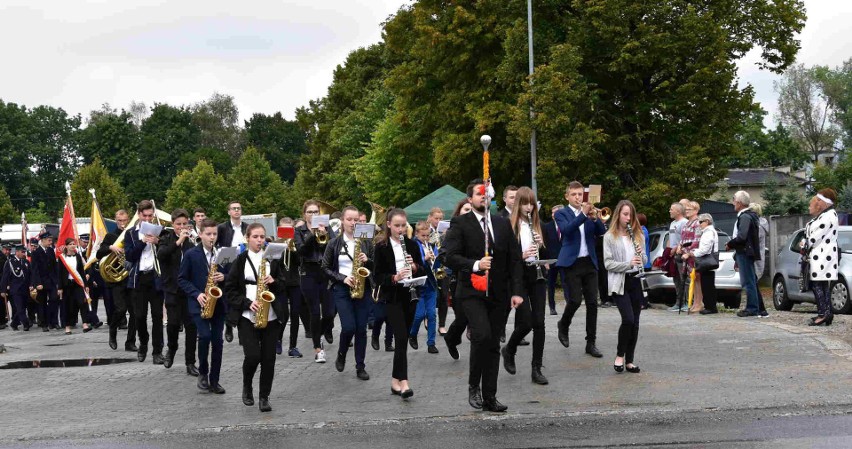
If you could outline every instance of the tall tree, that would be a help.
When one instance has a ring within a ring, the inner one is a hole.
[[[815,70],[806,68],[801,64],[793,66],[786,72],[781,80],[775,83],[775,88],[779,96],[779,119],[792,133],[793,137],[811,157],[815,165],[819,160],[820,155],[835,150],[835,143],[840,135],[840,130],[831,120],[830,102],[821,88]]]
[[[818,66],[814,68],[814,73],[824,95],[832,109],[832,118],[834,122],[841,130],[843,134],[845,149],[852,148],[852,58],[845,60],[842,66],[832,69],[825,66]]]
[[[244,146],[243,141],[243,133],[239,121],[239,111],[232,96],[214,93],[208,100],[195,104],[191,108],[193,124],[200,130],[199,144],[203,147],[221,150],[228,154],[235,160],[240,154]]]
[[[121,183],[127,183],[132,176],[128,171],[129,166],[138,159],[141,145],[141,136],[135,124],[132,114],[126,111],[101,110],[91,112],[87,125],[80,133],[81,153],[84,164],[91,164],[97,159],[102,164],[106,171],[114,176]]]
[[[3,187],[0,185],[0,223],[15,223],[19,221],[20,217],[20,213],[16,210],[12,204],[11,199]]]
[[[204,207],[208,216],[220,222],[227,218],[226,208],[231,194],[231,188],[227,183],[224,176],[216,172],[211,164],[205,160],[200,160],[193,168],[183,170],[177,175],[168,191],[164,209],[170,211],[176,208],[184,208],[191,212],[196,207]]]
[[[774,130],[766,131],[763,121],[767,113],[757,105],[754,110],[746,117],[741,130],[737,135],[737,146],[734,154],[725,160],[725,165],[730,168],[749,168],[790,166],[797,170],[810,160],[809,154],[803,151],[790,135],[786,128],[779,123]]]
[[[244,214],[260,214],[265,213],[292,214],[296,212],[297,208],[290,198],[288,186],[283,182],[278,174],[271,170],[270,164],[257,149],[250,147],[245,150],[237,163],[227,177],[228,192],[230,196],[229,200],[240,201],[242,205]]]
[[[255,147],[262,152],[271,165],[272,170],[279,174],[285,182],[292,183],[295,179],[298,170],[299,160],[307,151],[306,137],[298,122],[285,120],[279,111],[273,115],[268,115],[256,112],[245,124],[245,134],[247,145]]]
[[[88,189],[94,189],[102,213],[106,217],[112,216],[116,210],[129,207],[130,203],[128,198],[120,184],[111,176],[98,158],[91,163],[80,168],[71,184],[72,196],[76,216],[81,217],[91,216],[92,199]]]
[[[36,205],[34,201],[30,199],[33,195],[30,189],[34,174],[31,169],[31,162],[28,150],[29,146],[29,137],[32,127],[26,107],[11,103],[6,103],[0,100],[0,184],[12,199],[20,211]]]

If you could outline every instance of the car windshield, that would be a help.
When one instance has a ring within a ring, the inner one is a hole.
[[[848,253],[852,254],[852,231],[840,231],[838,238],[838,243],[843,253]]]

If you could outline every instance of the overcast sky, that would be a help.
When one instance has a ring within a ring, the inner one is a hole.
[[[0,44],[3,68],[0,72],[0,99],[33,107],[43,103],[85,116],[105,102],[122,109],[131,102],[189,104],[207,99],[215,91],[233,96],[244,119],[257,111],[270,114],[279,111],[291,119],[296,108],[325,95],[335,66],[353,49],[380,41],[382,22],[408,0],[351,0],[201,1],[115,0],[82,1],[3,0],[0,6]],[[798,59],[807,65],[819,64],[835,66],[852,56],[852,35],[849,24],[852,17],[852,0],[805,0],[809,17]],[[777,107],[772,83],[778,77],[756,69],[753,57],[741,63],[741,82],[755,85],[757,98],[772,115]]]

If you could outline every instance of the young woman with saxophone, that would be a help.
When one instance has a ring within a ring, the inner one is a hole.
[[[181,260],[177,281],[183,294],[180,299],[185,302],[188,313],[195,324],[198,339],[197,346],[198,367],[187,364],[187,375],[198,377],[197,388],[219,394],[226,392],[219,384],[223,349],[223,333],[226,316],[224,298],[209,297],[207,293],[221,293],[222,285],[225,279],[222,266],[216,263],[216,254],[215,243],[218,237],[217,223],[211,219],[204,219],[198,225],[199,235],[201,243],[186,252]],[[209,287],[217,287],[219,291],[211,291]],[[208,314],[212,306],[212,315]]]
[[[532,189],[524,186],[516,190],[514,207],[510,219],[510,223],[521,249],[524,262],[523,272],[524,300],[515,310],[515,328],[507,343],[501,350],[506,371],[513,375],[516,373],[515,356],[519,344],[531,330],[533,333],[531,378],[533,383],[544,385],[548,384],[548,379],[541,373],[545,335],[545,318],[547,275],[545,267],[529,264],[538,260],[544,245],[536,196]]]
[[[355,365],[357,378],[368,381],[370,377],[365,368],[365,356],[367,341],[367,320],[372,299],[369,275],[374,263],[369,259],[372,254],[372,239],[358,238],[354,233],[359,214],[358,209],[352,206],[347,206],[342,210],[341,225],[341,234],[331,240],[326,247],[322,265],[325,274],[331,281],[331,293],[341,324],[340,341],[335,366],[340,373],[344,370],[350,342],[354,339]]]
[[[614,210],[615,219],[604,237],[604,263],[608,273],[608,288],[617,306],[622,319],[618,334],[617,355],[614,362],[615,372],[627,371],[631,373],[640,373],[640,368],[634,364],[634,353],[638,337],[640,312],[643,295],[640,277],[636,277],[646,260],[644,236],[637,218],[634,205],[629,200],[621,200]]]
[[[417,301],[412,301],[411,289],[403,284],[405,279],[421,276],[425,273],[417,244],[406,236],[407,224],[407,216],[404,210],[395,208],[388,211],[383,239],[375,245],[375,267],[374,278],[379,289],[380,300],[385,300],[388,320],[393,329],[396,342],[392,374],[391,391],[393,395],[400,395],[404,400],[414,395],[408,383],[407,344],[408,334],[412,324]]]
[[[225,285],[226,296],[230,305],[228,319],[238,330],[240,342],[244,352],[242,401],[247,406],[254,406],[253,378],[259,364],[261,368],[258,406],[261,412],[271,411],[269,400],[273,380],[276,355],[276,344],[281,332],[281,328],[289,317],[283,302],[267,295],[280,295],[279,286],[274,280],[280,277],[277,264],[270,266],[270,262],[264,259],[265,229],[261,223],[251,223],[246,230],[247,251],[240,254],[230,268]],[[265,327],[259,327],[258,321],[267,323]],[[263,313],[264,309],[267,314],[264,320]]]

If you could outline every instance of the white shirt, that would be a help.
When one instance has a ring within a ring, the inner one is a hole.
[[[248,258],[260,274],[261,252],[255,253],[248,249]],[[247,259],[244,270],[244,279],[248,281],[257,281],[251,264],[249,264]],[[246,284],[246,297],[254,302],[257,296],[257,285]],[[247,310],[243,311],[242,316],[254,323],[256,323],[256,313],[248,308]],[[272,321],[278,318],[273,308],[270,307],[268,317],[268,321]],[[270,266],[268,261],[263,261],[266,266],[266,270],[267,276],[270,272]]]
[[[154,267],[154,258],[153,247],[150,243],[146,243],[139,262],[138,270],[141,272],[146,272],[152,270]],[[145,235],[139,230],[138,235],[140,241],[144,241]]]
[[[213,261],[213,256],[212,249],[210,250],[203,248],[204,254],[205,254],[205,258],[209,268]]]
[[[394,239],[390,239],[392,249],[394,253],[396,270],[398,272],[405,268],[405,260],[403,252],[402,244],[404,244],[404,239],[402,243],[398,242]]]
[[[478,213],[475,209],[471,210],[482,228],[484,234],[484,228],[483,219],[486,215]],[[481,271],[479,269],[479,259],[474,264],[472,270],[475,272]],[[489,232],[491,235],[492,241],[496,239],[494,239],[493,227],[489,225]]]
[[[632,260],[636,253],[632,240],[627,236],[621,236],[622,242],[625,248],[625,253],[628,258],[625,262],[628,262]]]
[[[345,245],[341,245],[341,251],[338,257],[338,272],[346,277],[351,276],[352,272],[354,253],[355,246],[357,243],[354,239],[350,239],[343,234],[343,241]]]
[[[524,220],[520,220],[520,240],[521,244],[522,252],[526,252],[534,243],[534,241],[531,232],[531,228],[529,224]],[[535,261],[536,257],[532,256],[525,259],[525,261],[530,262]]]
[[[72,256],[63,254],[62,258],[63,257],[66,263],[66,268],[70,268],[68,276],[68,280],[75,280],[75,278],[72,274],[72,272],[79,274],[77,271],[77,263],[76,256]]]
[[[581,236],[580,246],[579,251],[578,258],[587,257],[589,256],[589,252],[586,243],[585,233],[584,230],[585,224],[581,224],[578,228]],[[576,208],[569,204],[570,210],[574,213],[575,217],[582,214],[581,210]]]
[[[230,246],[235,247],[246,242],[242,233],[241,222],[235,225],[232,220],[230,223],[234,232]]]

